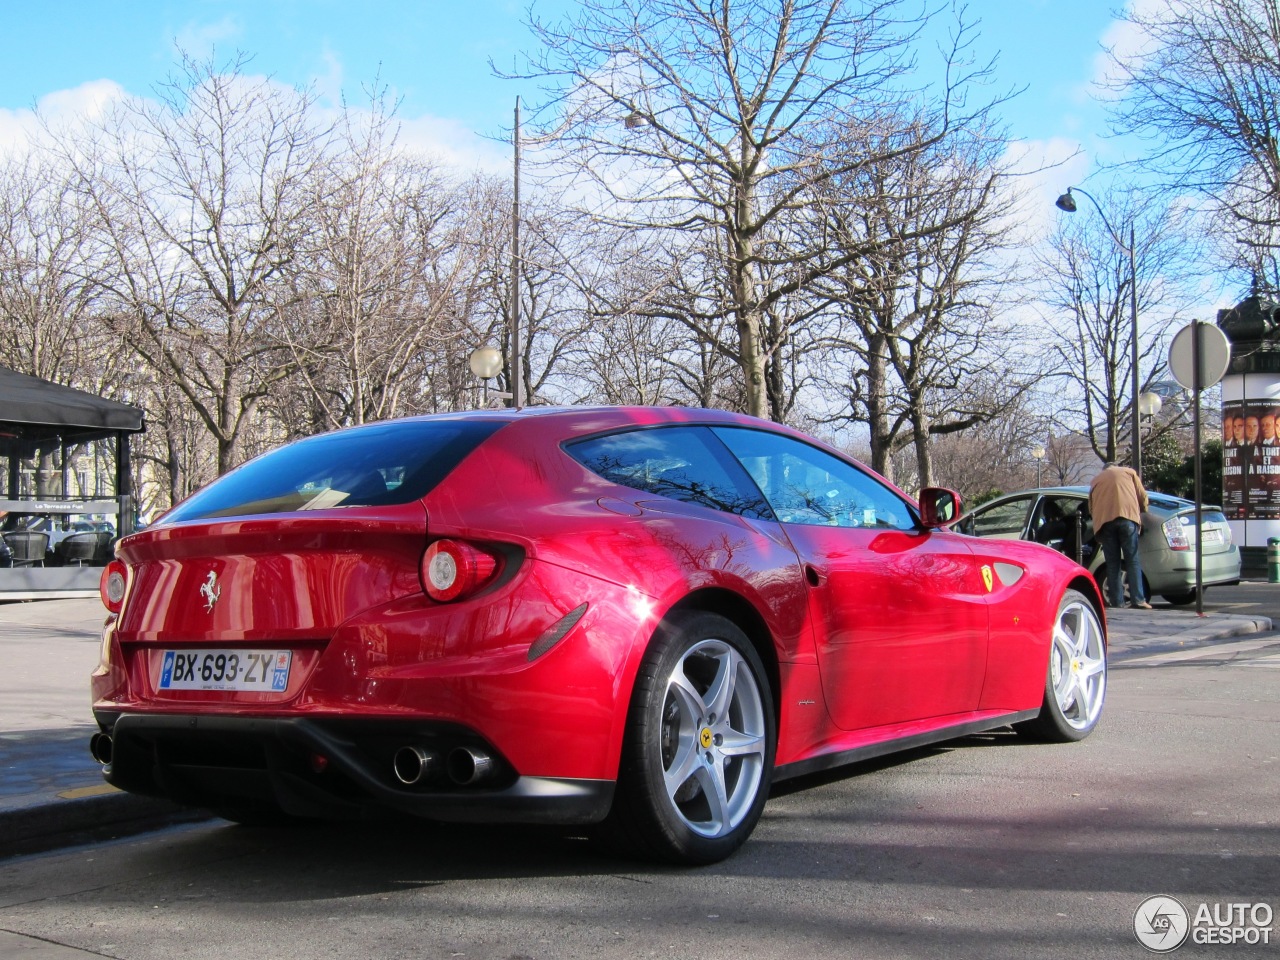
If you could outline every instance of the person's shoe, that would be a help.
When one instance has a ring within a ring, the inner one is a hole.
[[[1153,608],[1150,604],[1144,601],[1139,601],[1131,604],[1131,608],[1137,609],[1152,610]]]

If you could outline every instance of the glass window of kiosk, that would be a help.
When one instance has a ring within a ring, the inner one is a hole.
[[[118,502],[116,494],[116,442],[112,435],[82,440],[54,435],[41,437],[0,436],[0,569],[104,566],[112,557],[113,544],[119,533]]]

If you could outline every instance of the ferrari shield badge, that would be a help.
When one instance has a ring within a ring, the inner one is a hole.
[[[987,565],[983,565],[981,569],[982,576],[987,592],[990,593],[993,588],[993,575],[992,568]]]
[[[211,612],[214,606],[220,597],[220,587],[217,583],[217,575],[215,571],[210,571],[206,581],[200,588],[200,595],[204,598],[206,611]],[[984,575],[986,571],[984,567]]]

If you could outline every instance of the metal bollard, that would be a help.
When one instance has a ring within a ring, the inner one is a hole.
[[[1280,583],[1280,538],[1273,537],[1268,539],[1267,544],[1267,557],[1268,579],[1268,583]]]

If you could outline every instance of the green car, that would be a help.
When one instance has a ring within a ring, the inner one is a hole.
[[[1102,588],[1106,577],[1104,557],[1094,536],[1087,486],[1064,486],[1011,493],[984,504],[962,517],[952,528],[969,535],[989,538],[1035,540],[1072,557],[1088,569]],[[1149,493],[1150,511],[1144,515],[1139,552],[1147,596],[1159,595],[1175,606],[1195,601],[1195,503],[1161,493]],[[1237,584],[1240,579],[1241,557],[1220,507],[1204,506],[1202,512],[1203,587]]]

